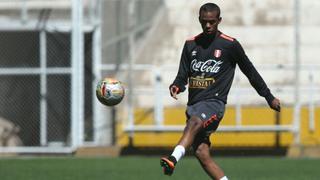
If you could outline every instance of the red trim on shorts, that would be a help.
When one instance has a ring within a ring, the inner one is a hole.
[[[215,114],[213,115],[207,120],[203,122],[203,128],[206,128],[212,123],[216,120],[218,120],[217,115]]]

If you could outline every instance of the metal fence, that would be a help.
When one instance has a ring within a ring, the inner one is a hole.
[[[3,16],[0,35],[1,39],[0,42],[3,47],[0,52],[1,56],[0,74],[1,78],[1,116],[4,121],[12,123],[18,130],[14,132],[20,139],[21,144],[14,144],[9,147],[0,148],[4,152],[70,152],[77,146],[78,138],[71,133],[79,127],[72,127],[75,117],[72,116],[73,109],[72,100],[75,99],[72,95],[75,90],[74,86],[78,83],[75,78],[80,73],[74,70],[78,68],[74,60],[76,54],[71,51],[77,40],[70,37],[74,32],[74,26],[72,26],[72,18],[76,18],[76,15],[69,14],[72,8],[71,2],[63,1],[57,2],[56,6],[52,5],[50,1],[41,2],[37,1],[0,1],[0,7],[7,11]],[[86,37],[90,36],[90,30],[87,30]],[[89,43],[91,38],[86,38]]]
[[[164,1],[160,0],[1,0],[0,4],[1,15],[0,24],[0,147],[0,152],[43,153],[70,153],[83,146],[108,146],[114,143],[115,124],[114,120],[116,111],[123,116],[126,131],[132,133],[136,131],[182,131],[182,126],[163,127],[163,96],[167,91],[168,81],[160,81],[166,78],[166,70],[177,71],[176,67],[157,66],[153,64],[138,64],[137,57],[146,46],[146,39],[156,35],[152,34],[157,26],[157,18],[165,15]],[[101,78],[107,76],[117,77],[125,83],[127,93],[123,102],[115,108],[108,108],[100,104],[95,97],[95,85]],[[318,104],[319,87],[313,81],[318,75],[318,66],[301,68],[302,76],[310,74],[310,83],[307,88],[295,88],[293,82],[287,87],[272,87],[288,97],[294,102],[294,92],[299,93],[310,99],[309,104],[310,111]],[[152,107],[155,113],[155,121],[153,126],[145,127],[134,126],[134,109],[142,104],[146,105],[152,101]],[[280,127],[225,127],[219,128],[226,131],[233,130],[291,131],[299,135],[296,120],[296,124]],[[236,124],[241,125],[241,99],[251,92],[245,88],[237,87],[236,83],[236,88],[232,89],[230,97],[235,99],[237,110]],[[282,72],[294,74],[294,65],[271,67]],[[310,112],[310,128],[314,126],[315,120]],[[16,140],[9,143],[10,136]],[[142,75],[146,80],[142,81]],[[262,65],[263,70],[267,67]]]
[[[110,110],[100,106],[94,95],[96,82],[103,76],[115,74],[116,71],[105,72],[101,71],[101,65],[107,63],[114,63],[118,65],[129,59],[128,47],[130,39],[138,42],[150,28],[153,15],[156,10],[161,7],[162,1],[158,0],[151,1],[137,0],[128,2],[123,0],[96,0],[92,1],[82,0],[60,0],[56,1],[50,0],[5,0],[0,2],[1,15],[0,36],[1,54],[0,61],[0,115],[1,119],[0,124],[0,152],[35,153],[69,153],[82,146],[87,145],[112,145],[112,115]],[[129,15],[135,14],[134,19]],[[13,137],[17,141],[10,141]],[[135,24],[130,24],[131,19]]]

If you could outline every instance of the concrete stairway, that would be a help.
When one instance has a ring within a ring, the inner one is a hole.
[[[238,39],[243,46],[248,56],[255,65],[271,89],[286,102],[290,104],[294,102],[293,90],[289,93],[284,90],[286,88],[292,89],[296,81],[293,69],[295,61],[294,50],[294,6],[293,1],[289,0],[278,1],[274,0],[257,1],[251,0],[241,0],[239,1],[225,1],[218,4],[221,7],[223,20],[220,26],[222,32]],[[164,65],[173,65],[178,66],[181,52],[184,42],[188,38],[198,34],[202,31],[198,20],[198,8],[207,1],[200,1],[192,0],[187,3],[182,0],[176,0],[174,1],[166,0],[167,13],[163,18],[152,40],[144,50],[136,63],[151,63],[157,66]],[[301,72],[301,83],[302,87],[307,87],[311,86],[320,87],[320,79],[314,77],[320,77],[320,71],[315,69],[320,67],[320,63],[319,59],[316,55],[320,48],[320,36],[316,34],[320,31],[320,2],[314,1],[302,1],[300,5],[300,19],[301,24],[300,31],[301,42],[300,47],[301,65],[312,65],[310,69],[303,69]],[[177,70],[175,69],[161,73],[164,86],[168,86],[175,77]],[[248,81],[241,72],[235,80],[235,86],[240,87],[250,87]],[[246,96],[246,102],[256,104],[264,103],[263,99],[257,96]],[[303,93],[302,101],[308,102],[309,97],[307,93]],[[320,95],[314,94],[314,98],[320,101]],[[229,104],[235,103],[235,98],[230,98]],[[278,68],[270,66],[264,67],[267,65],[276,65]],[[253,87],[248,94],[254,93]],[[170,101],[164,103],[170,104]]]

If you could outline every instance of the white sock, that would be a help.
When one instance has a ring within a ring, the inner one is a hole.
[[[183,155],[184,157],[185,152],[185,148],[181,145],[177,145],[174,150],[172,154],[171,155],[175,157],[177,161],[178,162]]]
[[[219,179],[221,180],[227,180],[229,179],[225,176],[221,178]]]

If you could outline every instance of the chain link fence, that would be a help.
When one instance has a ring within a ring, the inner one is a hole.
[[[27,149],[20,149],[19,152],[52,152],[48,150],[27,150],[28,147],[54,147],[58,148],[65,147],[72,147],[72,138],[76,138],[73,129],[72,113],[73,109],[72,94],[78,91],[72,87],[75,67],[72,60],[72,31],[72,0],[60,0],[56,1],[50,0],[1,0],[0,5],[0,46],[0,98],[0,146],[18,146]],[[84,78],[82,84],[84,88],[84,97],[78,97],[84,99],[84,121],[83,142],[95,142],[97,130],[102,134],[107,132],[107,136],[112,136],[108,133],[111,126],[95,126],[94,107],[95,102],[93,82],[104,76],[112,76],[116,74],[120,64],[128,62],[129,50],[129,37],[133,32],[135,42],[139,44],[149,29],[156,10],[163,4],[162,0],[134,0],[135,21],[133,29],[130,27],[129,2],[125,0],[97,0],[91,1],[83,0],[83,24],[84,38],[83,42],[84,62],[83,70]],[[97,67],[95,58],[101,58],[101,64],[114,64],[117,66],[112,70],[102,70],[96,75],[93,68]],[[10,137],[18,139],[12,144],[8,144]],[[15,148],[9,152],[15,152]],[[101,34],[100,40],[98,30]]]
[[[0,40],[0,44],[2,47],[0,51],[0,85],[0,116],[4,122],[9,123],[17,129],[10,136],[16,136],[21,140],[19,144],[12,144],[9,146],[35,147],[48,146],[70,147],[71,131],[71,87],[72,67],[71,58],[72,54],[71,49],[71,1],[48,1],[17,0],[13,1],[0,1],[0,9],[6,9],[1,13]],[[85,48],[91,49],[92,32],[88,31],[85,36]],[[85,60],[91,61],[91,51],[86,51]],[[0,128],[4,129],[3,133],[11,129],[0,124]],[[5,145],[8,143],[4,142],[1,144]]]

